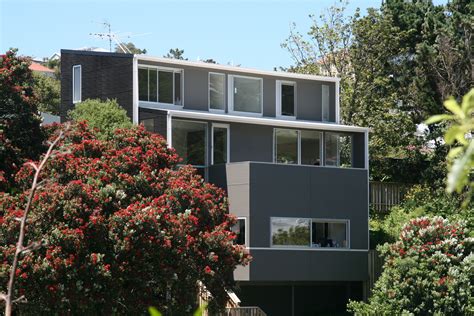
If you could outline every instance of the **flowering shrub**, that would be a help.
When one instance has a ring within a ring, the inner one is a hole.
[[[466,315],[474,312],[473,295],[474,256],[472,252],[474,243],[474,239],[468,236],[468,231],[462,222],[452,223],[441,217],[423,217],[412,220],[403,227],[399,240],[392,244],[385,244],[381,250],[385,257],[384,271],[377,282],[372,296],[369,303],[353,302],[349,303],[349,309],[357,314],[398,315],[404,314],[425,315]]]
[[[23,257],[16,272],[18,276],[17,294],[26,294],[29,303],[17,306],[23,313],[98,314],[124,313],[131,314],[143,314],[148,306],[155,306],[162,311],[182,315],[194,310],[198,280],[202,281],[214,296],[213,306],[222,306],[226,298],[225,289],[232,287],[232,272],[236,266],[248,263],[249,257],[242,247],[232,243],[235,236],[230,230],[236,219],[228,214],[227,200],[224,191],[204,182],[190,166],[176,168],[179,158],[174,150],[167,148],[165,140],[161,136],[148,133],[141,127],[117,130],[110,140],[99,140],[91,129],[84,123],[77,123],[69,130],[52,159],[47,163],[42,177],[44,182],[35,195],[26,238],[43,241],[44,247]],[[26,191],[16,196],[4,194],[0,197],[0,284],[6,284],[18,228],[17,218],[22,214],[31,180],[32,170],[24,166],[16,176],[18,186]],[[50,127],[53,138],[59,125]]]
[[[33,86],[34,82],[31,70],[28,68],[30,63],[28,59],[15,56],[17,51],[13,49],[0,56],[0,190],[5,190],[9,188],[13,180],[13,176],[18,170],[26,159],[36,159],[41,152],[45,149],[42,144],[43,143],[44,135],[40,127],[41,120],[37,111],[37,99],[33,91]]]

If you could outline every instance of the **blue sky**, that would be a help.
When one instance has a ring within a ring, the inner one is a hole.
[[[205,1],[193,0],[127,0],[95,0],[65,0],[61,1],[49,0],[0,0],[0,50],[4,51],[11,47],[18,47],[20,54],[38,57],[49,56],[63,48],[71,49],[89,46],[108,48],[108,42],[94,38],[88,34],[104,32],[104,28],[100,23],[105,20],[111,23],[113,31],[124,33],[128,32],[139,35],[131,38],[122,35],[123,41],[132,41],[138,47],[147,49],[149,55],[162,56],[171,48],[185,49],[185,56],[191,60],[211,58],[222,64],[230,62],[247,67],[271,70],[275,66],[287,66],[291,64],[290,56],[280,45],[288,35],[291,22],[296,22],[298,30],[306,32],[311,22],[307,15],[313,13],[318,15],[324,10],[336,2],[333,0],[253,0],[209,0]],[[381,1],[360,0],[349,3],[348,14],[352,14],[358,6],[365,12],[367,7],[379,7]]]

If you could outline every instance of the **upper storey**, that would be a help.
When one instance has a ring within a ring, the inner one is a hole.
[[[270,71],[261,71],[237,67],[152,57],[136,55],[138,71],[138,97],[139,107],[143,108],[206,111],[218,113],[245,116],[338,123],[339,119],[339,79],[335,78]]]

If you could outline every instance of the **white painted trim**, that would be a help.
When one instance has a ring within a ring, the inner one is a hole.
[[[339,248],[323,247],[319,248],[307,247],[300,247],[302,248],[296,247],[284,247],[274,246],[272,247],[246,247],[247,250],[275,250],[279,251],[284,250],[284,251],[288,250],[293,251],[331,251],[352,252],[367,252],[370,250],[368,249],[357,249]]]
[[[211,130],[211,165],[214,165],[214,129],[215,127],[228,129],[227,130],[227,161],[224,163],[229,163],[230,161],[230,125],[228,124],[216,123],[212,123]]]
[[[183,106],[182,105],[178,105],[163,103],[154,102],[146,101],[139,101],[139,107],[143,108],[159,110],[179,110],[183,109]]]
[[[139,124],[139,97],[138,76],[138,61],[137,57],[134,56],[133,60],[132,85],[132,116],[132,120],[134,124]]]
[[[295,120],[296,120],[297,112],[297,83],[294,81],[276,80],[276,117],[280,119]],[[294,114],[295,115],[291,116],[282,115],[282,98],[281,100],[282,85],[290,85],[294,87]]]
[[[338,125],[340,122],[340,82],[338,81],[336,81],[335,86],[335,121]]]
[[[228,104],[229,108],[228,111],[230,114],[243,116],[258,117],[263,117],[263,103],[264,105],[263,98],[263,78],[245,76],[237,75],[228,75]],[[256,80],[260,81],[260,91],[261,95],[260,102],[260,112],[258,113],[253,112],[235,111],[234,108],[234,94],[235,90],[234,83],[234,78],[240,78]]]
[[[226,105],[226,97],[225,93],[226,89],[226,75],[223,73],[209,72],[208,75],[208,109],[209,111],[218,113],[220,112],[225,113]],[[223,77],[224,84],[223,85],[223,90],[224,88],[223,95],[223,109],[215,109],[211,108],[210,101],[211,101],[210,96],[211,88],[210,83],[210,79],[211,75],[219,76]]]
[[[202,62],[197,62],[173,59],[149,56],[145,55],[136,55],[139,61],[157,62],[165,64],[169,64],[171,68],[175,65],[182,66],[195,67],[218,71],[222,71],[238,73],[255,75],[260,76],[268,76],[292,79],[298,79],[319,81],[328,82],[337,82],[341,79],[336,77],[331,77],[311,75],[291,73],[285,72],[269,71],[259,70],[248,68],[206,63]]]
[[[222,122],[228,122],[249,124],[299,129],[319,130],[323,131],[346,132],[354,132],[363,133],[369,130],[368,128],[354,126],[342,125],[331,123],[327,123],[308,121],[298,120],[294,121],[263,117],[251,117],[239,115],[221,114],[211,113],[203,111],[181,110],[167,110],[174,116],[184,118]]]
[[[72,70],[72,98],[73,104],[79,103],[82,102],[82,65],[73,65]],[[75,93],[75,69],[78,68],[79,68],[79,99],[74,99]]]
[[[167,115],[167,144],[168,148],[171,148],[172,146],[172,113],[168,112]]]

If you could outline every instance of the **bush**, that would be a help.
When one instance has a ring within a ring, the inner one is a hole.
[[[397,242],[379,247],[385,258],[384,271],[375,286],[373,294],[368,303],[358,302],[350,302],[348,306],[349,310],[359,315],[399,315],[403,314],[418,315],[466,315],[474,312],[473,295],[474,287],[472,278],[474,271],[473,239],[468,237],[468,231],[463,222],[452,223],[441,217],[422,217],[412,220],[404,226]]]
[[[119,106],[116,100],[110,100],[102,101],[98,99],[89,99],[76,105],[75,108],[69,112],[69,116],[76,122],[87,121],[89,128],[97,129],[96,134],[99,139],[107,139],[112,137],[117,128],[132,128],[132,123],[125,110]]]
[[[99,140],[94,131],[83,122],[72,126],[45,169],[41,177],[46,180],[35,195],[26,236],[29,241],[42,241],[45,246],[36,252],[25,255],[19,264],[16,296],[25,294],[29,303],[18,305],[19,312],[27,314],[143,314],[149,306],[156,306],[159,310],[176,315],[189,314],[195,307],[198,280],[202,281],[214,297],[210,307],[223,306],[226,299],[225,289],[233,287],[232,273],[236,266],[248,262],[249,256],[242,247],[233,244],[234,235],[229,228],[235,223],[235,218],[229,214],[227,200],[224,191],[204,182],[191,166],[176,168],[179,159],[174,150],[167,148],[165,140],[161,136],[148,133],[143,127],[117,130],[109,140]],[[19,225],[15,218],[22,215],[33,171],[25,166],[17,175],[18,185],[26,191],[17,196],[0,194],[0,284],[6,285]],[[53,125],[53,138],[60,125]]]
[[[28,68],[30,63],[28,59],[16,56],[17,50],[13,49],[0,56],[0,189],[7,190],[13,182],[14,175],[25,161],[29,159],[37,159],[44,149],[43,145],[44,135],[40,127],[41,119],[38,114],[37,107],[37,102],[33,90],[33,79],[31,70]]]
[[[38,100],[38,109],[43,112],[49,113],[55,115],[59,115],[60,105],[60,80],[46,76],[42,74],[33,74],[34,82],[34,92]]]

